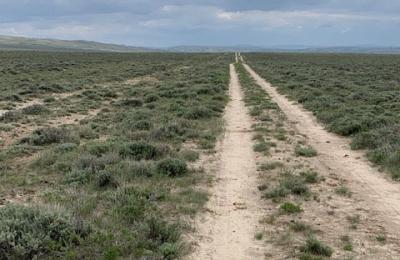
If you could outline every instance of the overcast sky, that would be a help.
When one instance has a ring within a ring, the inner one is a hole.
[[[295,45],[329,46],[360,45],[400,46],[400,0],[186,0],[28,0],[0,0],[0,35],[9,35],[47,38],[91,40],[140,46],[161,47],[179,45],[253,45],[262,46]]]

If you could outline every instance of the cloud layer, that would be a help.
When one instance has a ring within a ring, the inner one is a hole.
[[[8,0],[0,0],[0,34],[47,38],[72,39],[80,39],[156,47],[176,45],[230,45],[247,44],[264,46],[287,45],[307,45],[324,46],[369,44],[374,45],[400,45],[400,1],[394,0],[269,0],[256,0],[252,1],[238,0],[194,0],[190,1],[174,0],[107,0],[17,0],[12,2]]]

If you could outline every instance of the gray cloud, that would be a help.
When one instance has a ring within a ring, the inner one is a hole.
[[[181,44],[255,44],[259,45],[294,44],[333,45],[376,44],[385,45],[400,45],[400,2],[396,0],[269,0],[201,0],[184,1],[180,0],[85,0],[23,0],[17,1],[0,0],[0,34],[69,39],[79,39],[103,41],[135,45],[162,46]]]

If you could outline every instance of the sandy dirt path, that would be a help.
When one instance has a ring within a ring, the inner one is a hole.
[[[218,148],[219,161],[216,176],[216,182],[210,192],[211,198],[207,205],[207,212],[199,217],[196,227],[198,234],[197,242],[198,248],[189,259],[213,259],[220,260],[227,259],[231,260],[236,259],[263,259],[263,248],[254,237],[261,227],[259,221],[263,212],[261,199],[257,189],[258,183],[258,176],[256,168],[255,154],[252,148],[251,119],[247,113],[247,109],[244,104],[238,78],[234,66],[230,65],[231,80],[230,85],[230,94],[231,100],[226,109],[224,117],[226,124],[224,137]]]
[[[285,114],[290,122],[294,123],[298,131],[307,138],[308,143],[314,147],[318,152],[318,159],[320,163],[340,176],[348,181],[348,186],[373,210],[379,215],[384,222],[386,230],[394,236],[399,236],[400,228],[400,185],[390,180],[376,169],[371,164],[365,157],[364,151],[355,151],[350,149],[350,140],[327,131],[324,128],[310,112],[305,110],[301,106],[290,101],[284,96],[278,93],[278,91],[262,78],[245,63],[244,65],[246,69],[261,87],[263,87]]]

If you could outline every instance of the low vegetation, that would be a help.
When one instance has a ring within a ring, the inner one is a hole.
[[[309,157],[313,157],[317,155],[317,151],[312,147],[311,146],[307,146],[297,145],[295,148],[295,154],[298,156]]]
[[[333,254],[333,250],[328,246],[324,245],[324,244],[314,237],[311,237],[307,239],[306,243],[302,248],[301,246],[301,251],[305,253],[306,254],[308,254],[316,256],[322,256],[329,257]],[[305,259],[305,256],[302,256],[303,259]]]
[[[246,61],[262,76],[266,78],[284,94],[297,101],[312,112],[321,122],[325,123],[329,130],[338,134],[352,137],[352,149],[368,149],[368,156],[371,161],[381,166],[393,175],[393,179],[400,179],[400,159],[399,155],[400,145],[399,139],[400,123],[399,113],[400,109],[400,90],[399,85],[400,77],[398,72],[400,64],[400,55],[364,55],[342,54],[246,54]]]
[[[175,259],[182,256],[189,250],[182,239],[182,235],[190,230],[189,220],[207,200],[207,194],[198,189],[198,185],[208,182],[207,173],[191,164],[203,154],[211,152],[223,128],[221,117],[228,98],[227,93],[231,55],[147,54],[94,54],[32,53],[6,52],[1,54],[0,109],[11,110],[0,118],[1,128],[10,131],[0,133],[11,140],[0,152],[0,192],[5,198],[5,206],[0,208],[0,255],[10,259],[55,258],[84,259],[118,259],[122,258]],[[20,105],[32,100],[39,103],[20,109]],[[13,135],[8,132],[15,130],[25,134]],[[41,208],[31,205],[33,201],[40,202]]]
[[[92,231],[90,226],[82,220],[69,216],[64,212],[59,212],[56,210],[51,210],[10,204],[0,208],[0,254],[2,259],[31,259],[48,255],[56,257],[57,252],[64,252],[80,244],[89,236]]]

